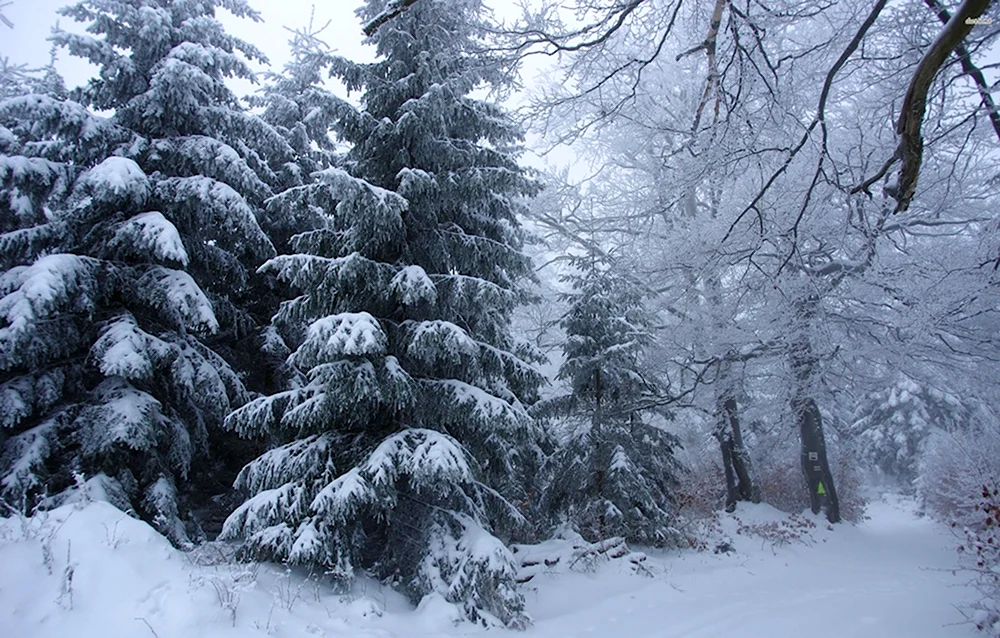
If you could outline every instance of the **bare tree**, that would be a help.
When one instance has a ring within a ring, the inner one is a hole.
[[[966,74],[989,34],[969,42],[937,81],[925,117],[928,134],[923,169],[928,190],[905,220],[891,217],[897,203],[890,190],[873,196],[869,189],[891,169],[882,162],[900,143],[893,130],[881,123],[895,119],[894,99],[905,94],[941,16],[927,13],[900,30],[905,8],[859,0],[855,2],[768,5],[723,2],[683,10],[675,3],[626,2],[584,6],[583,20],[572,28],[561,28],[554,15],[542,12],[518,34],[526,48],[566,58],[566,77],[542,95],[533,113],[554,142],[572,141],[594,167],[595,180],[582,192],[599,234],[587,236],[591,243],[627,246],[637,261],[632,271],[657,293],[664,318],[660,342],[672,382],[662,404],[694,407],[715,416],[731,502],[740,493],[737,469],[727,457],[728,441],[737,442],[735,407],[769,411],[766,419],[790,419],[799,429],[803,457],[810,497],[825,496],[830,519],[839,519],[824,430],[836,408],[894,366],[956,365],[979,349],[986,358],[997,349],[979,346],[988,331],[974,322],[977,272],[924,262],[940,246],[959,243],[991,217],[986,175],[997,166],[975,121],[981,112],[960,89]],[[763,409],[733,383],[740,378],[752,383],[756,374],[786,399]],[[955,283],[953,296],[922,300],[935,276]],[[676,25],[708,24],[705,39],[692,47]],[[573,234],[571,209],[560,217],[560,232]],[[810,16],[824,18],[804,33],[800,22]],[[705,50],[709,68],[695,54]],[[983,90],[973,76],[980,102]]]

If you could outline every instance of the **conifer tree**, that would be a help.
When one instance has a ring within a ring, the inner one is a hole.
[[[293,31],[289,43],[291,58],[280,73],[265,73],[266,83],[260,94],[251,99],[252,104],[263,109],[262,117],[289,145],[292,155],[277,169],[280,186],[276,190],[276,196],[268,199],[265,208],[264,225],[279,252],[288,254],[292,236],[304,232],[324,229],[328,216],[323,212],[334,207],[337,202],[321,199],[330,192],[319,177],[324,169],[341,166],[343,159],[334,130],[339,119],[352,107],[324,86],[335,59],[327,43],[320,38],[325,27],[315,27],[311,18],[307,27]]]
[[[331,200],[326,227],[292,238],[296,254],[278,257],[264,266],[301,295],[283,305],[274,322],[292,351],[288,359],[306,379],[303,386],[254,401],[234,413],[226,422],[242,433],[284,442],[245,467],[236,484],[253,496],[227,520],[224,535],[245,539],[248,553],[289,563],[319,565],[346,581],[360,568],[399,585],[414,601],[433,594],[459,606],[468,618],[518,627],[526,623],[522,596],[516,589],[514,560],[502,542],[524,521],[514,502],[525,498],[525,469],[538,463],[540,433],[524,407],[534,401],[542,376],[525,361],[509,330],[510,315],[523,296],[521,283],[531,276],[530,261],[522,254],[521,199],[538,189],[516,162],[520,134],[500,107],[468,96],[474,89],[495,79],[498,68],[477,50],[483,8],[479,0],[425,0],[378,30],[372,39],[380,59],[368,65],[335,58],[331,69],[352,90],[362,90],[362,108],[346,110],[338,125],[342,138],[352,145],[343,166],[323,169],[309,197]],[[358,13],[365,21],[382,8],[370,0]]]
[[[856,442],[860,457],[868,466],[909,493],[914,490],[922,457],[933,434],[967,432],[972,430],[977,416],[974,409],[957,395],[939,390],[928,384],[920,382],[899,372],[891,385],[871,393],[856,407],[849,431]]]
[[[261,58],[255,48],[226,34],[214,14],[219,6],[242,17],[256,17],[241,0],[197,2],[85,0],[61,12],[89,24],[88,35],[56,32],[54,41],[99,66],[100,74],[68,100],[49,94],[22,95],[0,102],[0,239],[6,272],[0,278],[0,403],[6,440],[3,446],[3,497],[19,502],[32,495],[56,495],[73,485],[74,472],[93,478],[116,505],[139,512],[179,545],[188,542],[182,494],[194,469],[209,467],[208,443],[230,410],[251,398],[241,378],[227,358],[237,359],[238,342],[256,331],[249,275],[275,251],[255,216],[277,180],[272,167],[292,153],[274,129],[244,111],[224,83],[227,77],[253,77],[244,57]],[[92,115],[89,108],[112,113],[108,120]]]
[[[674,490],[680,468],[673,454],[679,443],[675,436],[649,422],[642,404],[656,391],[653,383],[642,371],[641,353],[650,342],[652,317],[643,307],[641,293],[632,282],[608,262],[593,256],[576,258],[572,263],[577,272],[566,277],[573,290],[564,297],[570,306],[560,325],[566,331],[565,360],[557,376],[569,383],[570,393],[542,402],[537,408],[538,414],[562,421],[569,434],[563,446],[547,461],[542,506],[557,523],[567,522],[587,540],[596,541],[619,535],[635,543],[664,546],[679,540],[674,528]]]

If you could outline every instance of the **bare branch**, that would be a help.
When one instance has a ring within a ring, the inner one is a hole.
[[[986,110],[999,140],[1000,138],[1000,114],[981,69],[976,67],[972,62],[970,52],[963,42],[959,42],[955,49],[955,53],[961,61],[963,72],[973,78],[981,98],[982,104]],[[938,0],[925,0],[926,5],[935,12],[942,24],[946,25],[952,19],[949,13]]]
[[[751,211],[758,211],[757,206],[774,183],[788,168],[795,157],[805,145],[817,125],[822,125],[823,138],[820,162],[816,173],[822,168],[822,160],[826,153],[827,133],[825,118],[825,110],[834,79],[841,69],[857,48],[887,3],[887,0],[878,0],[873,8],[850,42],[827,74],[821,92],[816,115],[797,144],[790,152],[784,163],[775,171],[753,199],[731,224],[722,241],[727,241],[744,217]],[[798,220],[792,230],[797,234]],[[763,222],[761,221],[761,232],[763,232]]]
[[[626,21],[646,0],[630,0],[610,7],[604,17],[575,31],[566,33],[552,33],[539,29],[530,29],[518,31],[506,31],[505,35],[522,37],[526,40],[518,48],[519,52],[541,44],[550,47],[542,51],[548,55],[564,52],[575,52],[602,45],[621,29]],[[595,32],[599,32],[592,37],[575,43],[569,42],[574,39],[590,35]]]
[[[14,3],[10,2],[2,2],[0,5],[0,21],[8,27],[13,29],[14,25],[6,16],[4,16],[2,12],[3,8],[4,8]]]
[[[923,142],[921,131],[926,110],[926,103],[930,86],[945,61],[963,41],[975,24],[974,19],[982,15],[989,5],[991,0],[964,0],[956,13],[947,23],[917,66],[904,99],[897,127],[897,133],[900,137],[898,154],[901,160],[901,164],[895,196],[897,202],[896,213],[907,210],[914,195],[922,162]]]
[[[870,199],[872,195],[869,189],[873,184],[886,175],[886,174],[898,159],[898,153],[894,153],[883,165],[877,173],[860,184],[854,187],[850,190],[850,194],[856,194],[863,191]]]
[[[678,61],[685,54],[704,49],[708,59],[708,74],[702,97],[697,109],[694,122],[692,126],[692,132],[697,132],[703,113],[704,108],[712,94],[717,91],[718,79],[719,75],[716,61],[717,39],[724,9],[727,4],[727,0],[716,0],[708,32],[705,39],[700,45],[677,57]],[[718,115],[718,101],[716,107],[716,115]]]

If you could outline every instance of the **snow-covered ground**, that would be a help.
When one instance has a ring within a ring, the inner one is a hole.
[[[611,560],[569,570],[565,560],[544,569],[525,585],[528,606],[536,624],[522,635],[493,628],[491,635],[557,638],[585,637],[638,638],[872,637],[943,638],[975,635],[955,606],[972,597],[961,574],[951,574],[957,542],[946,527],[915,516],[906,500],[884,499],[869,506],[870,520],[859,526],[839,525],[831,531],[821,519],[798,518],[804,538],[783,543],[746,533],[754,528],[792,529],[786,517],[766,506],[749,507],[721,522],[720,534],[732,540],[733,553],[679,552],[651,553],[643,564],[652,575],[637,575],[629,560]],[[0,519],[0,635],[9,638],[112,638],[116,637],[211,638],[263,636],[353,638],[395,638],[483,634],[483,628],[451,622],[455,615],[446,602],[427,600],[415,610],[397,594],[369,582],[360,582],[349,595],[335,594],[296,573],[269,566],[210,565],[221,551],[210,547],[191,555],[177,551],[150,528],[102,502],[50,512],[45,519]]]

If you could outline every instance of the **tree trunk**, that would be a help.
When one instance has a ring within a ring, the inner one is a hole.
[[[800,457],[813,513],[818,514],[825,503],[827,519],[832,523],[840,522],[839,502],[828,461],[821,415],[815,400],[810,396],[818,359],[813,350],[810,332],[819,301],[817,296],[809,296],[796,303],[797,333],[790,352],[791,367],[798,383],[791,403],[800,434],[801,448]]]
[[[742,433],[737,410],[737,404],[735,398],[729,396],[724,403],[724,414],[728,419],[730,427],[729,433],[732,441],[733,467],[738,481],[737,490],[741,500],[759,503],[760,499],[759,489],[754,479],[751,460],[742,438]]]
[[[759,490],[754,480],[752,466],[749,454],[744,446],[738,414],[738,404],[729,384],[729,372],[725,363],[720,379],[723,388],[718,397],[716,437],[719,442],[721,450],[727,490],[726,511],[731,512],[735,510],[738,501],[760,502]]]
[[[827,519],[832,523],[840,522],[839,502],[827,456],[821,415],[815,401],[811,398],[793,400],[793,408],[800,431],[801,445],[801,462],[809,492],[812,512],[817,515],[825,503]]]
[[[606,518],[604,513],[603,502],[605,498],[605,475],[601,452],[603,433],[602,429],[603,423],[602,399],[603,395],[603,385],[600,367],[594,371],[594,386],[595,408],[593,413],[591,434],[594,447],[592,458],[599,464],[595,469],[595,489],[597,498],[602,502],[602,508],[598,523],[598,537],[596,541],[604,540],[605,536]]]

